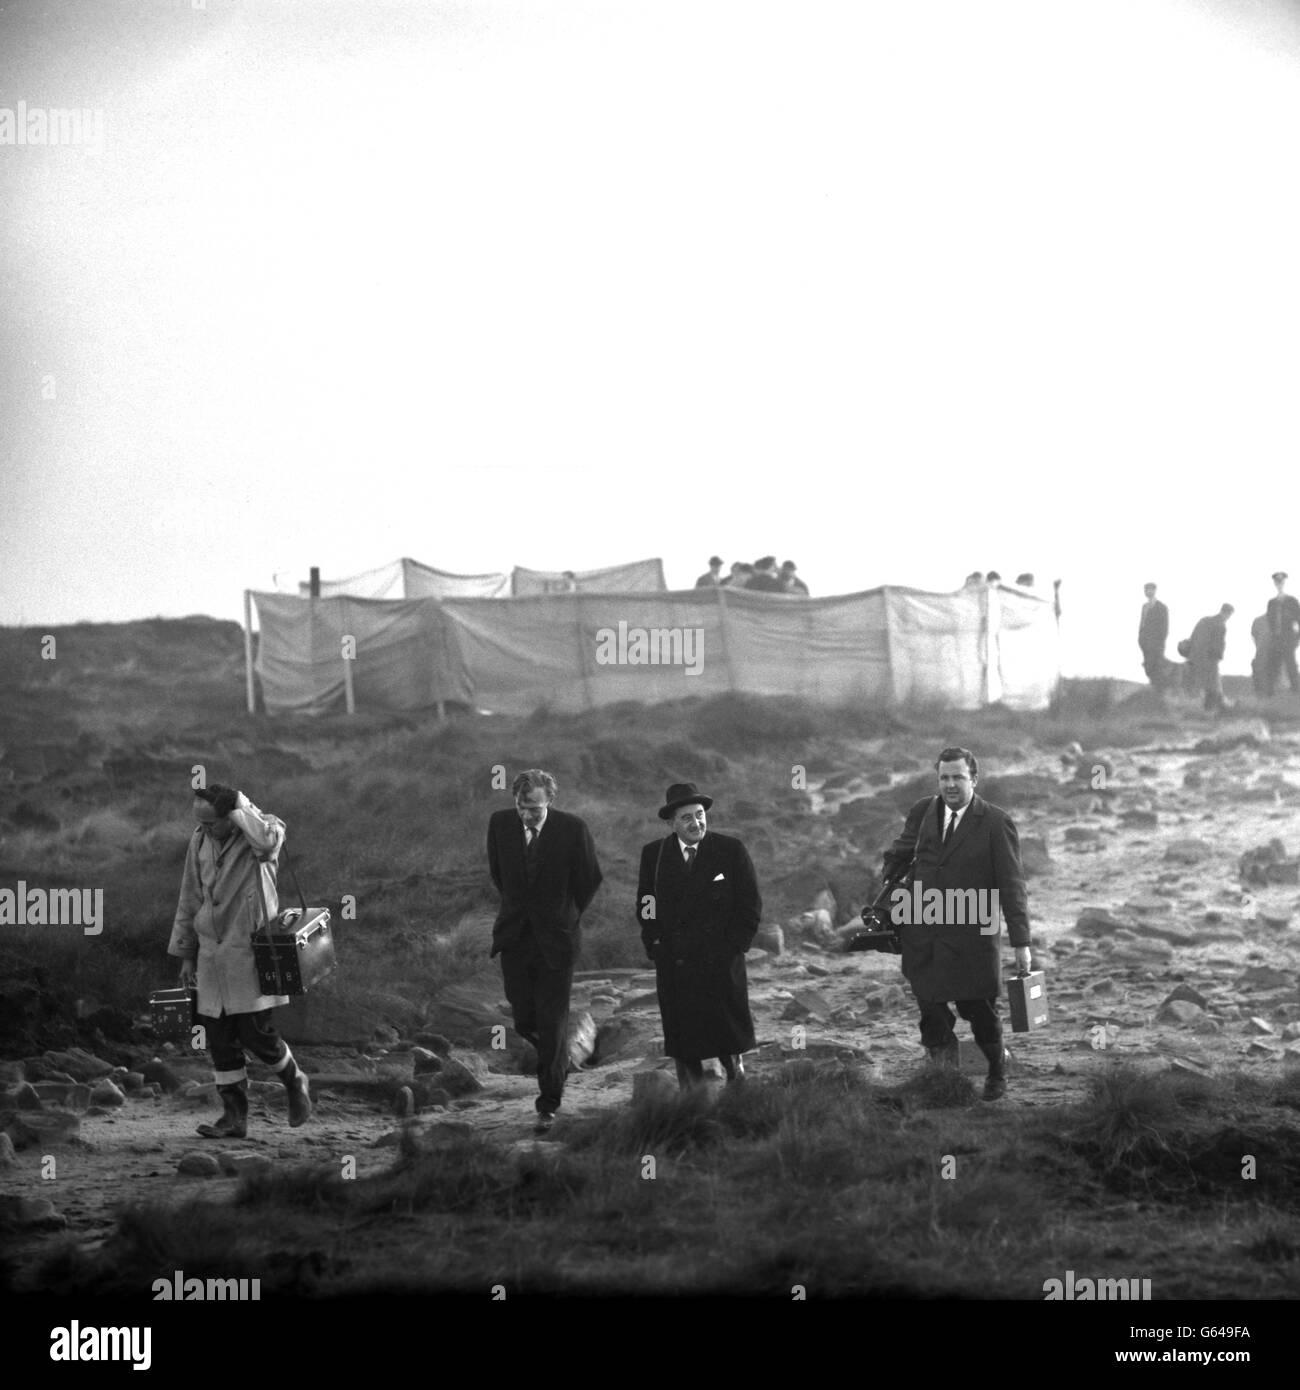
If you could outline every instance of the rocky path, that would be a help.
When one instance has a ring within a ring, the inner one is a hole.
[[[1300,746],[1245,724],[1218,729],[1212,745],[1026,756],[1014,772],[989,781],[988,798],[1014,811],[1026,847],[1036,964],[1047,972],[1051,1023],[1031,1035],[1007,1035],[1014,1061],[1007,1107],[1054,1105],[1082,1098],[1091,1078],[1119,1058],[1146,1067],[1213,1071],[1242,1066],[1268,1075],[1300,1063]],[[563,1143],[564,1118],[627,1104],[645,1073],[672,1070],[661,1054],[652,970],[585,971],[575,979],[574,1009],[585,1066],[571,1076],[561,1120],[545,1141],[531,1136],[534,1079],[519,1072],[514,1036],[498,1027],[507,1016],[496,971],[491,968],[435,1005],[428,1034],[410,1040],[387,1035],[366,1048],[296,1047],[312,1077],[317,1110],[308,1126],[290,1131],[279,1084],[254,1081],[248,1140],[222,1143],[196,1137],[194,1126],[218,1110],[203,1060],[141,1051],[134,1073],[74,1052],[0,1063],[0,1129],[0,1212],[20,1271],[63,1232],[93,1244],[110,1232],[118,1203],[227,1197],[247,1167],[317,1161],[364,1175],[388,1165],[404,1109],[422,1124],[466,1124],[510,1144]],[[800,1057],[848,1059],[884,1083],[900,1079],[921,1060],[912,1005],[892,956],[839,954],[826,898],[783,926],[781,953],[756,950],[749,957],[751,999],[760,1046],[746,1060],[753,1076]],[[897,815],[880,780],[847,778],[815,786],[811,799],[820,829]],[[965,1043],[962,1065],[982,1076],[985,1060]],[[476,1044],[448,1049],[442,1033]]]

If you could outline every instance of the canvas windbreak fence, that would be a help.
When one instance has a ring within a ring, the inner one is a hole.
[[[262,629],[256,665],[267,711],[323,712],[342,705],[348,660],[357,709],[414,710],[449,701],[500,713],[529,714],[541,704],[568,713],[628,699],[651,703],[734,690],[830,703],[883,705],[924,702],[968,710],[999,700],[1014,710],[1045,708],[1059,680],[1058,634],[1052,600],[1010,588],[970,589],[944,595],[891,587],[840,597],[798,598],[722,588],[653,593],[544,593],[505,601],[470,598],[383,600],[343,597],[308,599],[269,593],[252,594]]]

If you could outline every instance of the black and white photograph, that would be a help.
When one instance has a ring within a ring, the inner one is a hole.
[[[495,1359],[537,1365],[562,1314],[576,1349],[633,1348],[661,1316],[709,1337],[731,1316],[747,1362],[772,1374],[771,1333],[914,1356],[933,1329],[1002,1372],[1281,1365],[1287,1308],[1300,1290],[1300,533],[1292,516],[1300,457],[1300,4],[1295,0],[744,0],[0,0],[0,1271],[16,1365],[44,1374],[68,1361],[178,1375],[240,1343],[298,1371],[374,1374],[471,1333]]]

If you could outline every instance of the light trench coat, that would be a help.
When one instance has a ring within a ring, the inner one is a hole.
[[[223,843],[196,829],[189,843],[178,906],[168,947],[168,955],[197,961],[197,1012],[208,1017],[257,1012],[289,1003],[288,997],[260,993],[251,940],[253,932],[278,912],[277,860],[285,838],[285,824],[275,816],[261,812],[240,792],[237,807],[229,814],[235,830]]]

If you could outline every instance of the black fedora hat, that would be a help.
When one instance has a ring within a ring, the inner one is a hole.
[[[672,784],[668,787],[665,798],[665,805],[657,812],[660,819],[671,820],[677,809],[684,805],[699,804],[707,812],[714,802],[712,798],[699,792],[695,784],[689,783]]]

